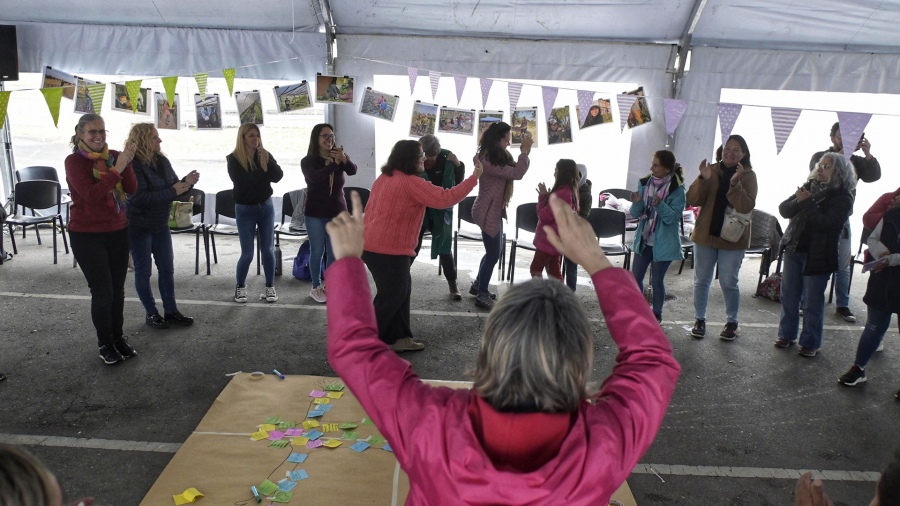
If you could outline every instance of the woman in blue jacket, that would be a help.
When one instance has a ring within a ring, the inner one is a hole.
[[[639,219],[633,246],[635,254],[632,266],[632,271],[640,289],[644,290],[644,277],[651,264],[652,308],[657,321],[661,321],[666,292],[665,283],[665,275],[672,261],[684,259],[680,236],[680,224],[685,205],[685,192],[682,168],[676,162],[674,154],[667,150],[661,150],[654,153],[649,175],[641,180],[637,191],[631,194],[632,205],[630,210],[631,216]]]

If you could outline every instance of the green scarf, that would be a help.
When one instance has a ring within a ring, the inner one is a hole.
[[[431,244],[431,255],[432,259],[436,259],[440,254],[448,254],[452,253],[452,235],[453,207],[446,209],[440,209],[426,208],[425,220],[430,221],[432,237]],[[440,152],[439,159],[442,155],[445,159],[445,164],[441,186],[446,189],[449,189],[455,186],[455,167],[453,163],[445,158],[451,152],[445,149]],[[422,177],[430,182],[429,174],[423,171]]]

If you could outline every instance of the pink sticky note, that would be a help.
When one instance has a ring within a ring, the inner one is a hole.
[[[296,428],[291,428],[286,430],[284,435],[285,435],[289,437],[301,436],[302,434],[302,429]]]
[[[325,391],[313,390],[309,395],[310,397],[317,398],[321,398],[326,396],[326,392]]]
[[[285,433],[280,431],[270,431],[268,439],[273,441],[282,439],[284,437]]]
[[[315,440],[312,440],[307,443],[307,447],[308,449],[312,449],[317,448],[323,446],[323,442],[319,439]]]

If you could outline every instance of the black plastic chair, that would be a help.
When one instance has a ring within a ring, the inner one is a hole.
[[[193,202],[192,215],[192,225],[188,227],[178,228],[171,228],[171,234],[194,233],[196,238],[195,243],[195,275],[199,275],[199,248],[201,234],[203,238],[207,269],[207,275],[211,275],[209,252],[209,239],[204,221],[205,209],[205,192],[196,188],[192,188],[187,192],[176,197],[177,202]]]
[[[774,215],[754,208],[751,214],[751,226],[750,246],[745,250],[745,254],[757,254],[761,255],[758,284],[770,274],[771,263],[777,259],[779,246],[783,234],[780,223]]]
[[[44,216],[27,216],[23,210],[7,218],[6,223],[9,229],[14,254],[18,254],[15,238],[13,231],[13,226],[20,226],[24,228],[28,226],[34,226],[38,243],[40,246],[39,224],[50,223],[53,230],[53,263],[57,264],[57,225],[61,229],[66,253],[69,253],[66,231],[66,227],[61,215],[62,202],[61,197],[61,187],[58,181],[46,180],[31,180],[16,183],[14,196],[15,202],[13,209],[20,207],[24,209],[50,209],[55,208],[55,214]]]
[[[472,215],[472,208],[476,197],[470,196],[465,198],[458,204],[457,215],[457,229],[454,235],[454,244],[453,248],[454,262],[454,267],[458,266],[458,239],[460,238],[473,241],[484,242],[480,229],[477,233],[464,230],[461,227],[463,221],[477,226]],[[505,268],[506,248],[506,235],[504,231],[502,235],[502,244],[499,263],[498,279],[502,281]]]
[[[867,245],[867,241],[872,231],[872,229],[864,228],[861,234],[857,253],[851,259],[850,271],[848,285],[852,287],[853,276],[856,265],[863,265],[866,263]],[[836,272],[832,273],[829,291],[829,296],[828,303],[833,302],[836,278]]]
[[[612,188],[610,189],[603,190],[598,194],[601,195],[607,193],[611,195],[617,199],[624,200],[630,202],[632,191],[627,189]],[[629,222],[626,215],[626,230],[632,231],[637,229],[637,222],[633,221]],[[602,205],[597,207],[605,206],[605,202],[602,202],[598,200]]]
[[[290,222],[285,225],[285,217],[292,217],[295,209],[291,197],[292,192],[288,192],[283,195],[280,223],[275,226],[275,243],[276,247],[280,247],[280,236],[283,235],[293,237],[304,237],[308,236],[305,226],[300,230],[290,230]],[[298,191],[306,192],[306,189],[302,189]]]
[[[235,203],[233,197],[233,189],[221,191],[216,194],[215,211],[215,223],[206,228],[211,242],[213,254],[213,263],[217,263],[217,253],[215,239],[215,235],[238,236],[238,230],[236,225],[223,224],[219,223],[220,216],[233,219],[236,219]],[[261,274],[259,247],[259,237],[257,232],[256,236],[257,252],[257,275]]]
[[[531,251],[537,251],[532,241],[519,240],[519,231],[522,230],[534,234],[538,226],[537,203],[526,203],[518,206],[516,210],[516,221],[514,238],[511,243],[510,252],[510,257],[507,278],[511,284],[514,282],[516,252],[519,247]]]
[[[678,274],[682,273],[686,260],[690,258],[692,270],[694,267],[694,242],[685,234],[684,227],[684,221],[683,214],[680,223],[680,238],[681,246],[684,257],[679,267]]]
[[[16,182],[38,180],[47,180],[60,182],[57,169],[49,166],[29,166],[21,169],[17,169],[15,173],[16,178]],[[68,219],[68,207],[71,203],[71,198],[66,194],[61,194],[61,204],[66,207],[66,215]],[[37,215],[35,209],[31,209],[32,217]],[[23,240],[25,237],[25,229],[23,226]]]
[[[630,269],[630,265],[631,249],[625,244],[626,224],[626,218],[625,213],[614,209],[598,208],[592,208],[588,219],[598,240],[620,236],[621,240],[620,244],[605,244],[601,243],[601,247],[607,256],[624,256],[624,262],[623,266],[626,270]]]
[[[353,191],[357,191],[360,197],[362,204],[364,213],[370,194],[370,190],[364,188],[358,187],[344,187],[343,191],[345,198],[348,210],[351,214],[353,211],[352,207],[351,192]]]

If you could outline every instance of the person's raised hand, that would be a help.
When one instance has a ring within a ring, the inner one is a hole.
[[[524,135],[520,147],[520,151],[525,154],[529,156],[534,141],[531,135]]]
[[[361,258],[363,251],[363,219],[361,198],[356,191],[351,191],[351,199],[353,214],[343,211],[326,225],[327,232],[331,240],[331,244],[335,260],[347,257]]]
[[[630,196],[630,200],[632,203],[636,203],[640,201],[641,197],[639,193],[637,192],[631,192]]]
[[[333,160],[338,163],[344,163],[346,160],[346,156],[343,146],[335,147],[331,149],[330,153]]]
[[[263,147],[261,143],[257,149],[257,153],[259,157],[260,164],[260,168],[265,172],[267,172],[268,167],[269,153]]]
[[[563,255],[582,266],[589,275],[612,266],[600,247],[598,243],[592,226],[564,201],[558,198],[555,194],[550,194],[549,201],[558,229],[558,233],[549,225],[544,225],[544,230],[550,243]]]
[[[136,146],[131,140],[127,141],[123,150],[119,155],[113,168],[117,172],[121,174],[132,161],[135,155],[136,150]]]
[[[537,187],[536,190],[539,195],[539,196],[543,196],[547,194],[548,192],[546,186],[543,182],[540,182]]]
[[[892,207],[900,207],[900,195],[899,195],[895,197],[894,197],[891,202]]]
[[[474,160],[474,168],[473,173],[479,180],[483,173],[483,165],[480,159],[476,157]]]
[[[700,162],[699,169],[700,175],[705,179],[710,179],[712,174],[712,170],[706,159],[704,159]]]
[[[730,185],[736,185],[740,180],[740,179],[746,171],[741,163],[738,163],[734,174],[730,180]]]
[[[795,195],[797,202],[801,202],[805,200],[811,196],[811,192],[803,185],[796,190]]]
[[[191,185],[196,185],[199,180],[199,173],[196,171],[191,171],[185,178],[185,182],[189,183]]]
[[[833,506],[833,503],[824,491],[824,487],[822,481],[817,479],[813,481],[811,472],[805,472],[798,480],[795,490],[795,506]]]

